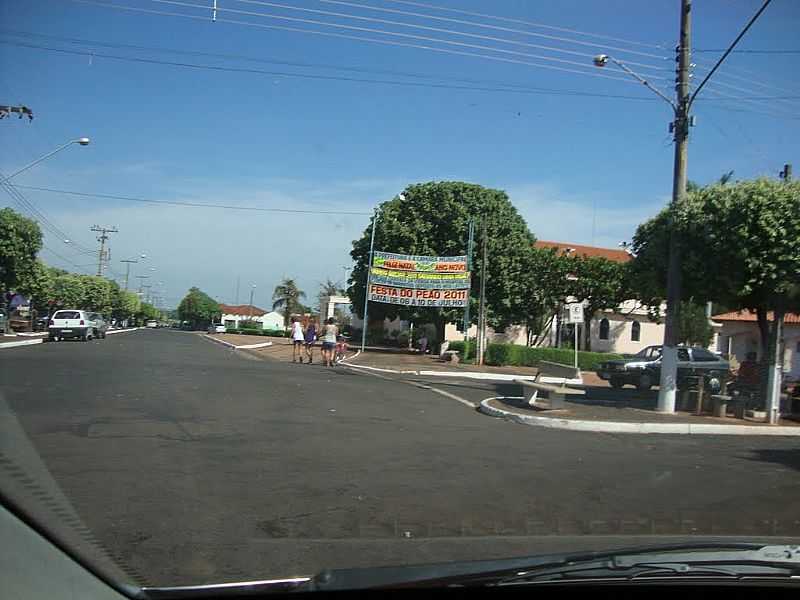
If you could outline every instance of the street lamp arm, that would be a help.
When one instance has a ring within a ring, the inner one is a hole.
[[[60,146],[54,150],[37,159],[14,172],[4,179],[9,180],[21,173],[27,170],[64,149],[68,146],[74,143],[77,143],[81,145],[88,145],[90,139],[86,138],[78,138],[80,139],[71,140]]]
[[[633,77],[668,103],[677,112],[677,106],[674,101],[660,91],[644,78],[620,61],[613,57],[609,56],[608,58],[613,62],[621,69]]]

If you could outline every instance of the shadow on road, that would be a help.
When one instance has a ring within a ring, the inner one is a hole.
[[[757,449],[752,451],[747,460],[758,462],[769,462],[782,465],[800,472],[800,449]]]

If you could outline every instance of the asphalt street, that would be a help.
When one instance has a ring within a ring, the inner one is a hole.
[[[114,553],[157,586],[311,574],[325,568],[485,558],[620,545],[657,536],[779,536],[800,539],[800,450],[796,438],[729,436],[641,436],[582,433],[534,428],[484,416],[454,399],[402,381],[343,370],[265,360],[212,343],[196,334],[165,330],[142,330],[88,343],[64,342],[5,350],[0,358],[0,394],[84,523]],[[490,385],[446,383],[437,387],[472,401],[498,393]]]

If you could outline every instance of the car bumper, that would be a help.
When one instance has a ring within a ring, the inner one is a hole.
[[[52,327],[48,329],[49,337],[69,338],[82,337],[89,331],[88,327],[60,328],[54,328]]]

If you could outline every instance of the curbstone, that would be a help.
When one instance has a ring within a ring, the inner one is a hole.
[[[12,342],[0,343],[0,349],[19,347],[22,346],[35,345],[43,343],[44,339],[38,338],[40,339],[34,339],[24,340]]]
[[[134,327],[136,328],[118,329],[105,331],[107,335],[130,332],[135,331],[141,329],[141,327]]]
[[[609,433],[656,434],[726,435],[800,436],[800,427],[772,426],[758,426],[714,424],[670,423],[644,422],[637,423],[623,422],[580,420],[522,414],[494,407],[488,403],[492,400],[501,400],[507,397],[489,397],[480,403],[478,411],[491,416],[504,418],[521,424],[567,430]]]
[[[273,342],[267,342],[255,344],[240,345],[236,345],[230,342],[213,337],[214,336],[204,335],[203,337],[212,341],[233,349],[254,349],[268,347],[273,345]]]

